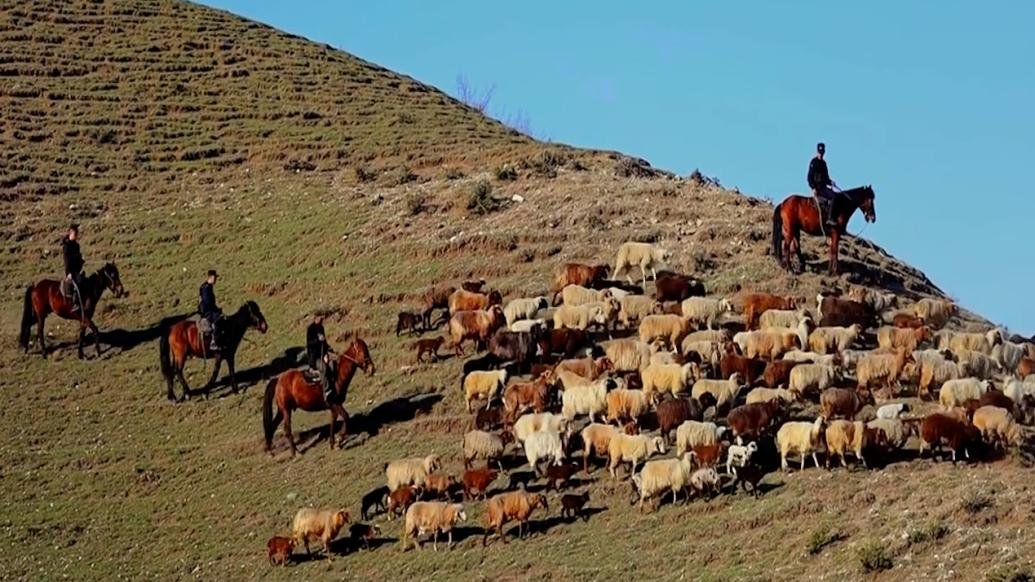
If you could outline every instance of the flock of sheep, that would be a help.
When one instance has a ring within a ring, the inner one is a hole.
[[[945,329],[958,312],[951,302],[925,298],[900,310],[897,296],[860,289],[822,294],[814,300],[740,291],[733,297],[707,297],[701,284],[689,276],[661,270],[669,254],[648,243],[626,243],[620,246],[613,272],[606,265],[564,264],[555,277],[551,297],[513,298],[505,304],[499,291],[483,291],[484,281],[432,288],[421,297],[421,311],[400,313],[396,332],[432,330],[435,310],[445,310],[447,336],[416,341],[418,362],[427,354],[435,362],[443,345],[462,355],[467,341],[486,353],[465,360],[460,383],[462,399],[475,427],[463,436],[461,447],[465,470],[459,477],[443,474],[438,454],[392,461],[385,466],[386,485],[363,496],[361,512],[364,520],[378,512],[404,517],[402,549],[430,534],[435,547],[440,533],[452,544],[452,529],[468,517],[459,500],[486,500],[483,546],[492,534],[504,539],[503,525],[517,521],[519,538],[536,508],[549,509],[545,492],[531,493],[529,484],[543,478],[546,491],[557,489],[563,516],[587,518],[588,491],[566,492],[578,472],[592,473],[591,459],[603,458],[612,479],[628,478],[635,503],[656,509],[665,496],[678,499],[719,494],[730,483],[758,496],[763,476],[795,457],[802,471],[809,457],[818,468],[822,452],[828,467],[851,454],[864,468],[904,447],[912,434],[919,438],[919,454],[948,447],[953,460],[1024,443],[1020,424],[1031,424],[1035,410],[1035,345],[1021,338],[1006,338],[999,328],[968,332]],[[295,518],[293,537],[270,540],[270,561],[281,562],[296,543],[319,538],[327,545],[350,519],[347,512],[304,509]],[[501,492],[488,494],[510,463],[519,449],[529,470],[511,470]],[[370,540],[380,529],[357,523],[351,534],[357,541]],[[904,398],[927,400],[937,392],[938,404],[909,407]],[[641,285],[615,279],[638,267]],[[644,294],[648,272],[654,280],[654,295]],[[661,458],[674,447],[675,457]]]

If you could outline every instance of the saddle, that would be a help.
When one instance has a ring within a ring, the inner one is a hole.
[[[74,298],[75,291],[74,284],[71,280],[66,278],[60,280],[60,289],[61,293],[66,299],[70,299]]]
[[[301,371],[306,382],[316,384],[321,382],[322,376],[319,370],[308,367],[304,367]]]

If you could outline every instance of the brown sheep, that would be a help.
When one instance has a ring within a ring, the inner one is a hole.
[[[701,444],[695,445],[692,449],[692,456],[697,465],[702,468],[711,467],[715,467],[721,459],[724,448],[723,442],[711,444]]]
[[[734,437],[739,437],[746,440],[753,440],[768,432],[782,418],[783,408],[779,398],[770,401],[741,405],[731,410],[727,417],[727,421]]]
[[[797,308],[798,302],[794,297],[784,297],[766,293],[752,293],[743,296],[743,306],[742,310],[745,315],[745,321],[749,330],[758,329],[760,316],[766,311],[771,309],[786,310],[793,310]]]
[[[569,516],[575,519],[581,516],[585,522],[590,518],[588,513],[584,512],[584,508],[589,499],[589,494],[587,490],[580,494],[564,494],[561,498],[561,502],[562,508],[560,517],[565,518]]]
[[[361,543],[367,551],[370,549],[370,541],[375,539],[382,534],[380,528],[376,525],[358,523],[350,526],[350,538],[354,547],[358,548]]]
[[[577,465],[566,463],[559,465],[551,465],[546,470],[547,483],[546,488],[548,490],[554,489],[559,490],[567,486],[572,477],[577,473],[579,469]]]
[[[675,301],[678,309],[675,313],[681,315],[683,310],[678,303],[690,297],[698,297],[706,295],[703,283],[686,275],[666,271],[658,272],[655,282],[655,296],[658,302]]]
[[[437,362],[441,357],[438,353],[439,348],[446,342],[444,337],[440,336],[438,337],[418,340],[412,345],[417,352],[417,356],[416,360],[418,364],[422,362],[425,354],[431,354],[430,361]]]
[[[952,460],[954,464],[957,460],[957,454],[962,449],[967,459],[969,459],[969,449],[980,441],[980,432],[966,421],[945,413],[935,413],[927,416],[921,421],[919,454],[922,456],[927,449],[940,450],[943,442],[948,445],[952,453]]]
[[[821,316],[820,327],[849,327],[857,324],[863,329],[869,328],[879,320],[877,314],[870,305],[848,299],[830,296],[820,297],[819,308]]]
[[[554,369],[555,373],[564,370],[572,372],[588,380],[595,380],[600,377],[603,373],[614,369],[612,362],[606,357],[600,357],[595,359],[591,357],[576,359],[570,359],[562,360]]]
[[[1016,371],[1016,375],[1023,380],[1035,372],[1035,359],[1024,357],[1019,361]]]
[[[501,307],[494,305],[487,310],[467,311],[460,311],[453,314],[449,321],[449,331],[452,345],[457,356],[463,356],[462,343],[468,339],[476,341],[476,349],[484,349],[496,330],[505,325],[505,318]]]
[[[461,283],[461,289],[473,293],[481,293],[483,288],[486,283],[485,279],[481,278],[483,279],[465,281]]]
[[[702,408],[697,402],[684,398],[675,397],[665,399],[656,406],[656,413],[661,436],[665,439],[666,444],[671,444],[671,432],[677,429],[685,420],[702,420]]]
[[[417,500],[418,494],[417,488],[412,486],[402,486],[390,492],[388,498],[388,502],[387,513],[390,520],[395,516],[399,516],[403,514],[409,506]]]
[[[291,538],[275,536],[268,540],[267,544],[268,554],[268,558],[271,565],[284,565],[289,562],[295,545],[295,540]]]
[[[871,393],[867,391],[859,392],[851,389],[833,388],[828,388],[821,393],[820,398],[821,415],[829,421],[837,415],[841,415],[850,420],[854,420],[856,414],[867,404],[873,404],[874,400]]]
[[[584,287],[594,287],[596,283],[607,278],[611,267],[605,264],[597,265],[590,265],[578,263],[566,263],[559,268],[550,289],[553,294],[552,303],[557,306],[558,295],[567,285],[578,285]]]
[[[311,508],[303,508],[298,511],[294,518],[292,527],[293,537],[298,541],[302,542],[308,555],[312,555],[309,544],[310,539],[318,538],[322,541],[328,562],[332,560],[329,544],[338,534],[342,527],[350,521],[348,512],[340,510],[319,510]]]
[[[431,316],[434,309],[441,309],[446,310],[446,317],[448,317],[449,297],[456,291],[456,287],[445,285],[438,285],[429,289],[419,297],[419,301],[422,308],[422,315],[424,322],[424,329],[431,329]]]
[[[548,507],[546,497],[541,494],[531,494],[524,491],[504,492],[495,496],[488,501],[486,509],[486,527],[482,542],[484,547],[493,530],[495,530],[498,537],[507,544],[507,540],[503,532],[503,526],[510,521],[515,521],[519,522],[518,531],[519,540],[524,537],[527,522],[531,514],[536,508],[541,507],[546,511]]]
[[[763,377],[767,369],[767,362],[761,359],[744,357],[733,353],[727,353],[722,356],[719,366],[721,378],[728,378],[734,373],[738,373],[745,381],[748,386],[752,386],[758,379]]]
[[[485,468],[486,469],[473,469],[465,471],[462,478],[464,496],[465,500],[472,500],[479,497],[484,499],[489,487],[498,475],[498,471]]]
[[[892,325],[897,328],[909,328],[914,329],[922,327],[925,325],[923,318],[909,313],[899,312],[894,315],[892,319]]]
[[[486,310],[492,306],[502,304],[502,295],[497,291],[492,291],[488,293],[474,293],[461,289],[453,292],[448,301],[449,313],[453,315],[461,311],[469,311]]]
[[[766,366],[762,378],[765,385],[770,388],[776,388],[780,386],[786,386],[789,382],[791,370],[802,362],[787,360],[771,360]]]
[[[877,330],[878,347],[886,349],[891,349],[902,348],[910,352],[915,351],[922,342],[929,340],[933,337],[929,327],[924,326],[916,328],[883,327]]]
[[[395,331],[397,338],[403,330],[411,333],[420,333],[423,322],[423,315],[421,314],[404,311],[397,314],[397,323]]]
[[[426,477],[421,496],[425,500],[447,500],[449,496],[450,491],[456,483],[456,479],[452,476],[438,473],[431,473]]]

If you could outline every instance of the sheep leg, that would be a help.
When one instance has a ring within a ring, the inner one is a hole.
[[[452,532],[451,528],[447,533],[448,542],[447,549],[447,550],[451,550],[453,545]]]
[[[800,469],[802,472],[804,469],[807,456],[805,453],[801,454]]]
[[[438,529],[436,528],[433,532],[433,551],[437,552],[437,543]]]
[[[818,462],[818,458],[816,453],[817,452],[813,451],[812,456],[813,462],[814,460],[814,464],[817,468],[820,466]],[[841,459],[843,465],[844,462],[843,455]],[[804,454],[803,456],[803,469],[804,467]]]

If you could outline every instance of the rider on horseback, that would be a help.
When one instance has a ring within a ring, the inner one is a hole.
[[[310,369],[317,372],[323,388],[325,398],[329,404],[334,394],[333,378],[335,374],[334,366],[330,356],[333,351],[326,340],[326,336],[323,324],[324,314],[317,312],[314,316],[313,321],[306,329],[306,344],[307,362]]]
[[[838,194],[837,186],[830,177],[824,157],[825,153],[825,144],[821,142],[817,144],[817,154],[811,159],[808,170],[807,177],[808,184],[812,191],[817,203],[821,216],[827,227],[837,226],[831,215],[834,201]]]
[[[79,228],[77,224],[70,224],[67,235],[62,240],[62,250],[64,263],[65,281],[62,285],[62,290],[65,296],[72,299],[73,311],[78,311],[81,307],[84,276],[83,270],[84,262],[78,241]]]
[[[222,310],[218,307],[215,294],[214,287],[219,274],[214,270],[209,270],[206,281],[200,286],[199,293],[200,298],[199,303],[199,311],[203,319],[209,323],[211,329],[210,334],[210,344],[209,349],[212,351],[219,351],[221,343],[220,340],[220,330],[218,324],[223,316]]]

